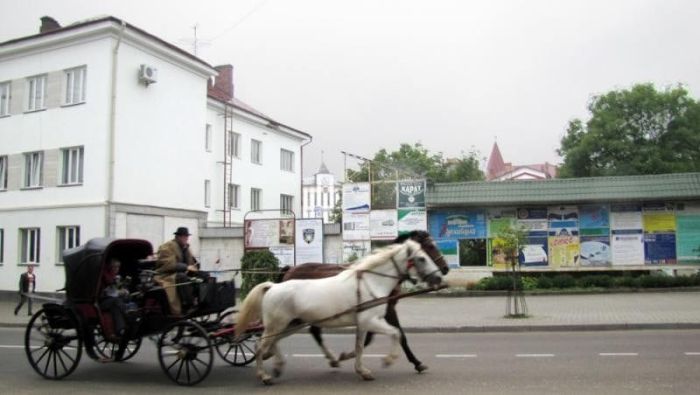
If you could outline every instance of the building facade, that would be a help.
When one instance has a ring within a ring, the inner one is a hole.
[[[191,239],[193,250],[199,251],[199,229],[219,222],[215,202],[224,200],[221,143],[216,137],[221,119],[217,114],[221,106],[209,95],[208,84],[220,71],[202,60],[134,26],[114,17],[104,17],[61,27],[49,18],[43,18],[41,33],[0,43],[0,266],[0,290],[15,290],[17,278],[27,264],[37,265],[37,291],[52,291],[63,287],[62,250],[79,245],[93,237],[130,237],[147,239],[155,246],[170,238],[177,226],[187,226],[194,235]],[[256,173],[250,170],[251,178],[234,179],[245,190],[260,184],[260,208],[278,208],[280,193],[289,194],[297,203],[301,182],[298,143],[309,136],[302,133],[282,137],[260,120],[240,120],[251,116],[238,109],[240,135],[243,140],[258,138],[260,147]],[[297,171],[270,188],[267,180],[279,177],[279,150],[283,147],[292,152],[292,165]],[[241,196],[241,211],[251,205]],[[245,185],[256,177],[261,183]]]
[[[311,177],[305,178],[303,182],[302,194],[303,198],[302,218],[323,218],[324,223],[329,223],[331,214],[341,197],[342,188],[340,182],[336,181],[335,176],[331,173],[322,161],[319,171]]]

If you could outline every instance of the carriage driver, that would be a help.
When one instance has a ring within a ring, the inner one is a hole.
[[[177,283],[182,282],[183,276],[186,280],[185,272],[197,272],[196,262],[189,249],[188,241],[190,234],[187,227],[178,227],[174,234],[175,238],[161,245],[157,252],[156,272],[158,273],[154,278],[165,289],[170,306],[171,314],[177,316],[182,315],[182,302],[191,303],[191,300],[181,300],[180,295],[179,288],[187,288],[191,296],[191,288],[185,285],[176,287]]]

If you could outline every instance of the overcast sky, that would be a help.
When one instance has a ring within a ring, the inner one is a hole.
[[[485,159],[496,140],[506,161],[521,164],[561,161],[555,151],[570,119],[588,116],[586,106],[593,95],[643,82],[654,82],[658,88],[683,83],[695,98],[700,97],[700,2],[696,0],[542,0],[426,1],[296,0],[160,1],[0,0],[0,41],[37,33],[41,16],[50,15],[63,25],[100,15],[113,15],[186,50],[193,51],[194,28],[197,24],[198,56],[212,65],[233,64],[236,96],[276,120],[313,135],[313,143],[304,150],[304,177],[314,174],[320,165],[322,150],[329,169],[342,179],[344,163],[340,150],[371,158],[381,147],[393,152],[402,143],[421,143],[431,152],[442,152],[445,157],[458,157],[463,152],[477,151]]]

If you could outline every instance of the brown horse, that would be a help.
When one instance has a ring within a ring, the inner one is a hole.
[[[316,279],[334,276],[346,269],[349,265],[343,265],[320,263],[306,263],[292,267],[288,266],[281,269],[281,273],[277,282],[293,279]],[[391,293],[388,301],[385,316],[386,321],[400,331],[401,337],[401,346],[407,358],[419,373],[427,369],[427,366],[417,359],[408,345],[405,334],[399,322],[395,307],[397,302],[396,297],[400,291],[400,283]],[[393,243],[401,243],[407,239],[411,239],[419,243],[423,249],[440,269],[443,275],[448,273],[449,269],[444,258],[428,233],[424,231],[414,231],[408,234],[400,236],[393,241]],[[331,366],[335,367],[339,366],[339,361],[354,358],[354,352],[342,353],[338,359],[325,345],[322,338],[321,328],[311,325],[309,331],[323,351]],[[368,332],[365,342],[365,346],[371,343],[374,333]]]

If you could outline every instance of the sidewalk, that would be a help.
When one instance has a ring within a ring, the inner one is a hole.
[[[474,332],[529,331],[599,330],[646,329],[680,329],[687,328],[700,329],[700,291],[686,292],[668,292],[567,295],[539,295],[525,296],[530,318],[514,319],[505,318],[506,296],[439,297],[431,296],[403,298],[397,305],[400,322],[407,332]],[[25,305],[18,316],[12,314],[17,301],[3,297],[0,301],[0,327],[25,327],[29,319]],[[40,303],[34,303],[34,313],[40,308]]]

